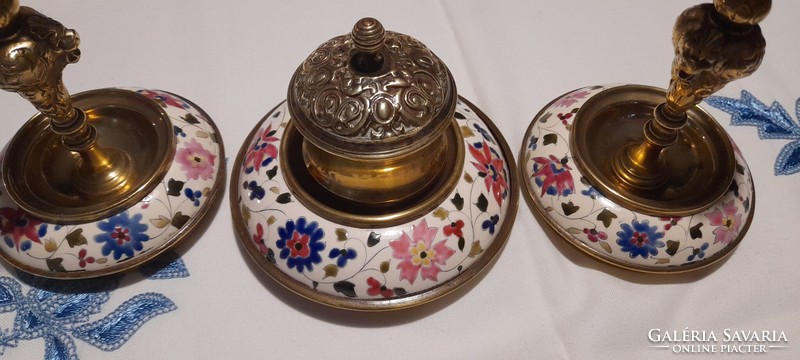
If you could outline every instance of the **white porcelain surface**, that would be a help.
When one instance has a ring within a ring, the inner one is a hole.
[[[157,102],[169,116],[176,137],[176,149],[174,159],[162,182],[137,204],[122,212],[101,220],[84,224],[66,225],[45,222],[30,215],[16,206],[0,184],[0,249],[4,258],[20,269],[41,276],[59,278],[78,278],[99,276],[129,269],[154,257],[184,237],[197,223],[210,205],[215,194],[215,183],[223,179],[219,170],[224,160],[222,147],[216,128],[206,114],[181,97],[160,90],[126,89],[143,95]]]
[[[731,188],[718,202],[700,213],[681,218],[652,216],[632,211],[614,203],[601,194],[582,176],[574,162],[569,145],[573,120],[587,100],[605,90],[619,85],[606,85],[581,88],[561,96],[540,112],[527,130],[521,162],[526,194],[535,207],[562,236],[580,249],[600,259],[625,268],[654,272],[682,271],[707,265],[725,256],[737,245],[753,214],[753,182],[748,166],[734,144],[737,168]]]
[[[243,242],[260,266],[270,272],[271,267],[279,269],[278,281],[291,288],[301,285],[302,292],[313,300],[338,306],[358,308],[392,306],[390,301],[409,295],[425,293],[457,279],[475,266],[484,266],[502,247],[516,211],[515,180],[509,167],[514,167],[513,158],[503,151],[498,135],[466,102],[458,101],[455,118],[465,141],[463,173],[455,189],[430,213],[401,225],[370,229],[341,225],[319,216],[298,202],[288,188],[277,158],[286,127],[290,119],[285,102],[278,106],[259,123],[254,137],[246,141],[247,152],[240,154],[243,164],[234,164],[233,172],[239,172],[238,190],[231,194],[232,199],[237,199],[243,220],[249,235]],[[356,300],[361,303],[343,304],[335,299]]]

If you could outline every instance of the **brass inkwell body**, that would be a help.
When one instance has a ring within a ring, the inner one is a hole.
[[[453,165],[464,155],[459,131],[451,125],[456,103],[456,86],[449,71],[439,58],[414,39],[406,35],[385,31],[378,21],[366,18],[356,24],[351,35],[335,38],[322,45],[297,69],[290,83],[287,100],[294,125],[302,137],[303,162],[314,180],[330,193],[337,208],[364,214],[358,221],[366,221],[378,214],[385,215],[373,220],[381,224],[406,220],[411,216],[420,216],[419,212],[396,211],[421,203],[433,203],[451,191],[460,169]]]
[[[269,112],[254,129],[233,165],[231,205],[239,239],[257,264],[282,285],[308,299],[334,307],[366,311],[384,311],[420,305],[447,294],[478,274],[499,253],[510,231],[517,204],[515,166],[505,141],[485,114],[457,94],[455,81],[446,66],[429,48],[410,36],[388,31],[376,19],[364,18],[357,22],[350,33],[326,41],[301,64],[290,81],[287,100]]]

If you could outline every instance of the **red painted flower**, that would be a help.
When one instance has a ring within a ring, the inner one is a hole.
[[[738,209],[735,205],[733,199],[729,202],[723,205],[723,209],[715,208],[713,212],[705,214],[706,217],[712,226],[718,226],[713,232],[715,236],[714,244],[719,243],[728,244],[734,240],[739,233],[740,227],[742,223],[741,214],[737,213]]]
[[[597,242],[602,240],[603,241],[607,240],[607,234],[604,232],[593,229],[583,228],[583,232],[591,242]]]
[[[264,242],[263,235],[264,235],[263,226],[259,223],[257,226],[256,231],[257,229],[257,234],[253,234],[252,236],[254,243],[258,246],[259,250],[262,255],[266,254],[268,251],[268,249]]]
[[[19,251],[21,238],[27,238],[37,243],[41,243],[37,229],[38,226],[43,222],[39,219],[31,217],[23,210],[18,208],[16,209],[5,207],[7,208],[0,208],[0,235],[11,235],[15,248]]]
[[[440,266],[445,265],[447,260],[454,254],[454,250],[447,247],[444,240],[433,245],[433,241],[438,229],[436,228],[429,228],[425,219],[422,219],[419,224],[413,227],[411,237],[404,231],[402,236],[397,240],[391,241],[389,245],[393,250],[393,257],[402,261],[398,264],[397,268],[401,270],[400,280],[407,279],[412,285],[419,274],[422,279],[437,281],[437,275],[441,271]]]
[[[277,132],[271,129],[272,125],[271,123],[266,129],[259,129],[254,139],[247,152],[243,166],[245,167],[245,173],[250,173],[254,171],[258,172],[261,167],[268,165],[278,157],[278,148],[272,143],[280,140],[273,135]]]
[[[389,298],[394,296],[394,290],[386,288],[386,286],[382,284],[376,279],[374,277],[370,277],[366,280],[369,287],[367,290],[368,295],[372,296],[376,296],[380,295],[385,298]]]
[[[507,194],[508,185],[505,177],[504,162],[493,149],[492,150],[485,141],[469,145],[469,151],[473,157],[478,162],[471,162],[479,172],[480,176],[484,177],[486,189],[492,193],[498,205],[502,205],[503,200]]]
[[[567,164],[567,159],[560,160],[553,155],[550,155],[549,158],[537,157],[531,159],[535,162],[533,166],[533,176],[536,184],[541,187],[542,191],[540,196],[544,196],[545,193],[552,195],[568,196],[574,192],[574,182],[570,171],[573,170]]]
[[[89,257],[85,256],[87,255],[87,250],[85,249],[81,249],[78,254],[79,260],[79,265],[82,269],[83,268],[88,264],[94,263],[95,262],[95,258],[90,256]]]
[[[451,224],[446,226],[443,228],[443,232],[446,236],[450,236],[454,235],[458,237],[463,237],[463,233],[462,229],[465,223],[461,220],[457,220],[456,222],[452,222]]]

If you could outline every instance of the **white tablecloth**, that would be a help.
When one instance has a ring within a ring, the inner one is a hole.
[[[800,255],[800,174],[775,175],[773,166],[781,150],[791,139],[760,140],[755,127],[731,126],[731,114],[706,106],[731,134],[749,161],[759,201],[751,229],[736,251],[718,267],[682,275],[652,276],[617,269],[588,258],[537,222],[524,200],[504,252],[479,281],[434,303],[407,311],[377,314],[347,312],[318,305],[291,294],[254,267],[235,237],[226,194],[204,234],[176,248],[183,262],[158,281],[134,272],[124,276],[109,292],[98,314],[46,326],[42,333],[22,337],[14,330],[22,311],[0,313],[0,350],[4,359],[40,359],[54,342],[44,340],[55,333],[77,358],[160,359],[292,359],[315,358],[366,359],[386,358],[467,359],[671,359],[677,357],[673,345],[716,344],[718,358],[739,358],[720,352],[726,332],[764,330],[784,335],[787,341],[765,341],[764,359],[800,359],[800,277],[797,266]],[[459,93],[481,108],[498,126],[517,156],[525,128],[541,107],[560,94],[582,86],[614,82],[667,86],[672,58],[671,34],[674,18],[695,1],[575,0],[551,1],[234,1],[226,2],[203,0],[143,1],[100,0],[64,1],[22,1],[81,33],[82,59],[65,70],[65,82],[72,93],[111,86],[140,86],[176,92],[200,105],[218,124],[227,150],[229,175],[234,156],[257,121],[286,95],[287,84],[297,66],[323,41],[348,32],[361,16],[377,17],[387,29],[417,37],[443,59],[455,77]],[[799,0],[778,0],[762,26],[768,44],[766,57],[758,73],[729,85],[717,95],[738,99],[743,88],[768,106],[776,100],[796,122],[795,104],[800,95],[798,29]],[[160,294],[173,304],[112,345],[78,336],[74,327],[118,315],[114,309],[126,310],[125,301],[147,293]],[[17,128],[36,111],[17,95],[0,94],[3,127],[0,143],[7,143]],[[717,341],[652,342],[653,328],[659,333],[714,332]],[[36,285],[5,264],[0,274],[26,294]]]

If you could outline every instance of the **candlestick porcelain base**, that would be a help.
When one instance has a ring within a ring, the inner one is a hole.
[[[207,114],[186,99],[164,91],[139,89],[102,89],[74,95],[74,103],[86,113],[88,122],[98,130],[98,145],[118,150],[131,162],[130,174],[124,196],[106,196],[81,193],[74,182],[73,165],[80,158],[59,145],[58,138],[49,129],[49,118],[40,114],[35,115],[12,140],[2,155],[3,182],[0,186],[1,257],[19,269],[40,276],[65,279],[96,277],[128,270],[149,261],[187,237],[206,219],[205,215],[219,197],[224,181],[224,152],[217,128]]]
[[[652,115],[652,111],[664,98],[664,91],[651,87],[610,85],[581,88],[563,95],[546,106],[533,120],[526,133],[519,160],[525,195],[529,203],[559,235],[582,251],[607,263],[631,270],[655,273],[671,273],[689,271],[710,265],[731,253],[744,236],[752,220],[755,202],[753,182],[746,162],[726,133],[706,112],[697,107],[688,112],[689,122],[677,146],[669,151],[683,152],[689,166],[681,171],[674,169],[670,171],[674,183],[652,196],[650,202],[619,200],[620,194],[610,194],[616,187],[600,186],[595,174],[585,169],[611,170],[610,160],[615,156],[611,148],[604,148],[596,144],[605,141],[599,127],[616,130],[614,137],[635,144],[642,141],[642,126]],[[614,113],[616,107],[639,109],[632,112]],[[726,152],[725,143],[729,143],[730,152]],[[727,170],[733,175],[728,181]],[[668,209],[683,209],[677,213]],[[692,206],[678,206],[687,203]]]

